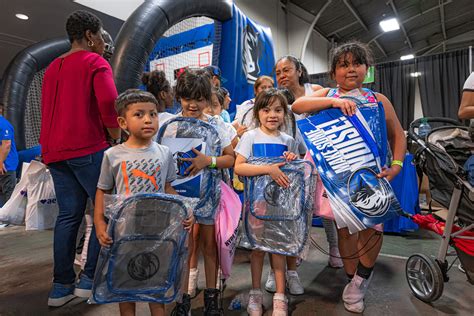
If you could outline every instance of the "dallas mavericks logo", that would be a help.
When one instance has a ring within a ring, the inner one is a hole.
[[[127,269],[128,273],[132,279],[139,281],[144,281],[151,278],[158,272],[160,265],[159,259],[154,253],[150,252],[143,252],[135,256],[128,262]]]
[[[258,59],[260,54],[258,34],[248,23],[245,29],[244,28],[243,37],[242,53],[243,69],[248,83],[254,84],[258,77],[260,71],[258,63]]]
[[[385,215],[390,205],[390,189],[385,179],[379,179],[374,171],[369,168],[360,168],[351,174],[348,180],[348,186],[349,200],[352,206],[356,207],[361,212],[367,216],[372,217],[376,217]]]

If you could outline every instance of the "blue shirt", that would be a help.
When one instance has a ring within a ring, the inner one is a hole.
[[[4,162],[5,168],[9,171],[16,171],[19,161],[15,143],[13,126],[2,116],[0,116],[0,141],[7,140],[11,140],[11,146],[9,154]]]

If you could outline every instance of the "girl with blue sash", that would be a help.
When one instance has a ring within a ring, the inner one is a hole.
[[[264,165],[255,165],[247,163],[249,157],[285,157],[288,162],[297,158],[297,145],[295,140],[290,136],[280,131],[288,113],[286,97],[281,92],[273,88],[261,92],[256,98],[253,115],[258,125],[256,129],[246,132],[242,137],[235,150],[237,154],[234,172],[240,176],[250,177],[264,175],[268,175],[279,185],[286,188],[290,185],[289,178],[280,169],[286,162]],[[252,316],[264,315],[262,306],[263,296],[261,289],[261,279],[265,252],[253,248],[251,256],[252,288],[250,293],[247,311]],[[285,294],[285,284],[286,256],[276,253],[271,253],[276,285],[276,292],[273,298],[273,316],[286,316],[288,312],[287,301]]]
[[[361,106],[381,106],[379,113],[386,113],[381,118],[377,116],[371,117],[365,117],[369,131],[373,135],[382,135],[382,137],[375,137],[376,147],[379,148],[382,171],[376,176],[380,178],[385,177],[389,182],[401,171],[406,150],[406,142],[403,130],[391,103],[384,95],[361,88],[372,59],[369,49],[360,42],[349,42],[333,49],[331,61],[330,74],[339,87],[335,89],[324,88],[316,92],[311,96],[299,98],[293,105],[292,110],[296,113],[312,113],[331,108],[339,108],[345,116],[351,117],[356,114],[357,107],[356,103],[360,104],[359,109],[363,113]],[[374,265],[382,245],[382,239],[383,224],[378,225],[350,234],[349,230],[338,222],[339,250],[344,262],[344,267],[347,275],[351,281],[346,286],[343,293],[344,306],[348,311],[362,313],[364,309],[364,297],[371,278]],[[386,133],[393,157],[390,166],[385,165],[387,153],[384,128],[386,124]],[[354,249],[359,249],[354,255]],[[355,98],[353,102],[350,98]]]

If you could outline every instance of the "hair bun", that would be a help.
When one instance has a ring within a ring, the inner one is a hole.
[[[141,80],[144,85],[148,85],[148,84],[150,80],[150,73],[148,72],[144,72],[146,73],[143,73]]]

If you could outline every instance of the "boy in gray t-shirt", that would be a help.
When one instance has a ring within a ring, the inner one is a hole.
[[[119,116],[118,120],[120,128],[127,132],[128,138],[125,143],[111,148],[106,151],[102,162],[101,171],[97,187],[94,221],[97,237],[101,245],[105,247],[110,245],[114,242],[107,233],[107,225],[104,214],[104,195],[112,193],[128,195],[139,193],[160,193],[177,194],[170,184],[176,177],[176,173],[171,152],[167,147],[155,143],[152,139],[158,129],[158,122],[157,101],[152,94],[136,89],[130,89],[121,94],[116,101],[116,108]],[[121,314],[135,314],[135,302],[123,302],[119,304]],[[149,303],[151,315],[164,315],[164,304]],[[189,231],[192,226],[194,219],[192,215],[182,223],[184,228]],[[187,302],[190,310],[190,301],[183,296],[182,304]],[[187,280],[188,276],[185,272],[183,277]]]

